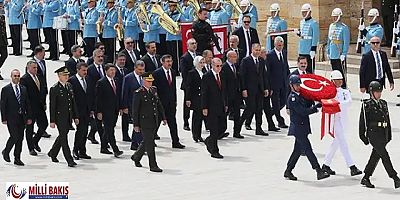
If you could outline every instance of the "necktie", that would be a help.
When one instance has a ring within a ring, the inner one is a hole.
[[[126,76],[124,74],[124,70],[122,69],[120,69],[120,72],[123,77]]]
[[[130,51],[129,53],[133,62],[135,63],[136,62],[136,58],[133,52],[134,51]]]
[[[255,61],[257,73],[259,73],[259,61],[257,57]]]
[[[84,91],[86,92],[87,88],[87,86],[86,82],[84,78],[80,79],[82,80],[83,86]]]
[[[169,86],[173,85],[172,84],[172,80],[168,69],[167,74],[167,78]]]
[[[101,65],[97,65],[99,66],[96,68],[98,68],[98,72],[101,78],[103,77],[103,74],[101,69]]]
[[[381,70],[382,72],[381,61],[379,55],[377,54],[379,54],[377,51],[376,56],[377,63],[378,73],[378,78],[381,79],[382,77],[382,73]]]
[[[249,51],[247,52],[250,54],[252,44],[251,41],[249,30],[245,31],[247,32],[247,38],[249,47],[248,48]]]
[[[236,69],[234,65],[232,63],[231,67],[235,77],[236,77]]]
[[[20,104],[20,97],[21,99],[20,92],[18,86],[19,85],[15,85],[16,97],[19,104]]]
[[[238,50],[237,49],[233,50],[236,52],[237,56],[239,56]]]
[[[158,64],[156,59],[154,55],[152,58],[152,60],[156,68],[158,67]]]
[[[34,81],[39,91],[40,91],[40,83],[36,75],[34,75]]]
[[[39,61],[38,63],[40,68],[43,73],[44,76],[45,73],[45,69],[44,69],[42,61]]]
[[[305,70],[304,72],[303,70],[302,74],[306,74]]]
[[[115,95],[116,93],[116,88],[115,83],[113,78],[111,81],[113,90],[114,92]]]
[[[283,59],[282,54],[283,53],[279,52],[279,59],[282,63],[283,61]]]
[[[220,74],[216,74],[217,79],[217,83],[220,90],[221,88],[221,83],[219,75]]]

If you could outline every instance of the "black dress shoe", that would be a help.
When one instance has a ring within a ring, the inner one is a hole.
[[[37,151],[40,152],[41,152],[41,149],[38,144],[34,144],[33,148]]]
[[[277,132],[281,129],[279,128],[278,128],[274,126],[275,127],[270,127],[269,126],[268,131],[272,131]]]
[[[218,139],[220,140],[224,138],[229,136],[229,134],[230,133],[226,132],[221,135],[220,136]]]
[[[71,162],[68,162],[68,167],[74,167],[78,164],[73,161],[69,161]]]
[[[203,142],[204,144],[204,140],[201,136],[199,139],[198,137],[199,142]]]
[[[396,106],[400,106],[400,103],[397,103]]]
[[[79,160],[80,158],[79,153],[74,151],[72,154],[72,155],[75,160]]]
[[[191,131],[190,127],[187,125],[188,126],[184,126],[183,129],[187,131]]]
[[[2,151],[3,159],[7,162],[11,162],[9,155],[10,154],[6,154],[4,150]]]
[[[249,125],[245,125],[245,129],[248,130],[253,130],[251,126]]]
[[[47,155],[51,158],[52,162],[58,163],[60,161],[55,157],[54,157],[49,151]]]
[[[46,132],[44,133],[43,133],[42,137],[46,138],[50,138],[52,136]]]
[[[234,138],[243,139],[245,137],[239,134],[234,134],[233,136]]]
[[[91,141],[92,144],[99,144],[99,142],[94,138],[92,138],[88,137],[88,140]]]
[[[127,142],[131,142],[132,141],[130,137],[126,137],[122,139],[124,140],[122,141]]]
[[[214,158],[219,159],[223,159],[223,156],[219,153],[215,153],[211,154],[211,157]]]
[[[137,160],[134,156],[133,154],[131,157],[132,162],[133,160],[136,167],[142,167],[142,166],[139,160]]]
[[[197,143],[200,141],[198,140],[200,139],[196,138],[193,137],[194,142]]]
[[[163,171],[162,169],[158,167],[153,167],[155,168],[150,168],[150,171],[154,172],[158,172],[159,173]]]
[[[31,150],[30,152],[29,150],[29,154],[33,156],[37,156],[38,155],[36,151],[35,150]]]
[[[326,172],[330,175],[336,175],[336,172],[334,171],[328,166],[324,164],[322,167],[322,170]]]
[[[24,163],[19,159],[15,159],[14,162],[15,165],[20,166],[24,166]]]
[[[368,188],[375,188],[375,186],[370,182],[369,178],[363,177],[361,181],[361,184],[367,187]]]
[[[118,152],[114,152],[114,157],[119,158],[123,153],[123,151],[116,151]]]
[[[177,144],[172,144],[172,148],[183,149],[185,148],[185,145],[183,145],[180,143],[175,143]]]
[[[1,75],[0,73],[0,80],[4,80],[4,79]]]
[[[265,136],[269,136],[270,135],[262,130],[257,130],[259,131],[256,131],[255,135]]]
[[[288,126],[287,125],[283,123],[284,124],[278,124],[278,127],[283,128],[288,128]]]
[[[160,136],[159,136],[156,134],[154,138],[156,140],[160,140]]]
[[[393,179],[394,181],[394,185],[395,189],[399,188],[400,186],[400,178],[397,176],[396,175]]]
[[[86,154],[79,154],[79,158],[86,159],[91,159],[91,156],[90,156],[85,153]]]
[[[138,145],[134,143],[132,143],[130,148],[131,150],[135,150],[135,152],[138,148]]]
[[[354,176],[362,174],[362,170],[361,172],[355,165],[351,166],[350,165],[351,176]]]
[[[284,175],[284,177],[290,180],[297,181],[297,177],[293,175],[293,173],[291,171],[285,170]]]
[[[398,94],[397,97],[400,97],[400,94]]]
[[[321,169],[317,169],[317,180],[319,180],[327,178],[330,176],[329,174]]]
[[[114,154],[112,152],[107,149],[101,149],[100,153],[103,154]]]

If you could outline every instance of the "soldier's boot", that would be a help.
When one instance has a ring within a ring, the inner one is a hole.
[[[367,187],[368,188],[375,188],[375,187],[370,181],[369,177],[364,176],[361,181],[361,184]]]
[[[293,173],[289,170],[285,170],[284,175],[285,178],[290,180],[297,181],[297,177],[293,175]]]
[[[318,168],[316,169],[317,175],[317,180],[319,180],[327,178],[330,176],[329,173],[328,173],[324,171],[320,168]]]
[[[322,167],[322,169],[323,171],[328,173],[330,175],[334,175],[337,173],[334,171],[328,166],[324,164]]]
[[[400,186],[400,178],[397,176],[396,176],[392,179],[394,180],[394,184],[395,188],[399,188]]]
[[[351,177],[352,176],[354,176],[362,174],[362,170],[361,172],[355,165],[354,165],[350,166]]]

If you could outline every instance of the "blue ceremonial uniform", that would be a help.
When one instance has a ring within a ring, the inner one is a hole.
[[[350,34],[349,29],[347,25],[341,22],[337,22],[339,23],[334,23],[330,24],[328,33],[327,52],[329,59],[340,59],[340,55],[347,55],[350,42]]]
[[[66,14],[69,16],[68,21],[68,30],[80,30],[80,22],[79,24],[80,16],[80,9],[77,0],[69,0],[67,4],[66,5]]]
[[[41,15],[43,9],[43,5],[35,0],[30,0],[30,6],[28,10],[28,16],[27,29],[38,29],[42,28],[42,24]]]
[[[123,7],[121,8],[126,8],[127,2],[127,0],[118,0],[116,4],[118,6]]]
[[[107,0],[98,0],[97,5],[96,3],[96,8],[99,13],[103,13],[107,10],[106,6],[107,2]]]
[[[99,12],[95,9],[97,8],[87,8],[84,12],[84,23],[83,38],[92,37],[97,37],[96,22],[97,22],[99,17]]]
[[[226,11],[222,9],[217,9],[219,10],[214,10],[210,12],[210,22],[209,20],[210,25],[218,25],[225,24],[229,24],[230,19],[230,18]],[[231,30],[230,25],[228,25],[227,27],[228,33]]]
[[[182,6],[183,13],[185,20],[185,22],[192,22],[194,19],[194,13],[195,11],[191,5],[187,5],[189,6]]]
[[[136,11],[134,7],[125,10],[124,20],[123,20],[125,31],[125,38],[131,37],[132,39],[136,41],[139,40],[139,30],[140,30],[136,15],[135,16],[135,11]]]
[[[258,17],[253,14],[254,13],[250,13],[246,12],[248,13],[243,14],[245,13],[242,13],[239,15],[238,20],[237,26],[236,28],[242,27],[243,25],[243,21],[242,19],[244,15],[246,16],[250,16],[251,20],[250,27],[257,29],[256,28],[256,22]]]
[[[365,37],[364,47],[362,53],[363,55],[371,50],[371,46],[369,43],[369,42],[371,38],[376,36],[380,38],[381,42],[382,41],[384,33],[383,28],[380,24],[376,23],[369,24],[371,25],[367,27],[366,28],[363,32],[363,34]]]
[[[44,5],[43,8],[44,13],[43,14],[43,25],[42,23],[43,28],[51,28],[53,27],[53,23],[54,17],[56,17],[60,15],[61,9],[61,2],[58,0],[46,0]]]
[[[171,14],[169,11],[169,16],[173,21],[177,22],[181,22],[185,20],[184,16],[182,15],[177,11],[175,11],[175,12]],[[182,40],[181,33],[180,33],[176,35],[170,34],[172,33],[167,32],[166,37],[166,41],[177,41]]]
[[[311,18],[307,19],[302,19],[300,23],[300,38],[298,50],[298,53],[304,55],[309,55],[311,50],[312,51],[316,51],[317,46],[319,41],[319,34],[320,36],[319,29],[319,25],[317,21]]]
[[[9,21],[8,24],[11,25],[20,25],[24,23],[24,16],[19,14],[21,13],[20,12],[24,6],[24,0],[11,0],[10,2],[6,4],[6,8],[8,8],[9,17]]]
[[[147,13],[150,19],[150,24],[148,28],[149,31],[146,33],[144,33],[144,40],[145,44],[146,42],[155,41],[156,43],[160,43],[159,30],[161,27],[159,23],[158,22],[159,16],[156,14]]]
[[[271,17],[267,20],[267,24],[266,31],[268,34],[274,32],[278,32],[287,30],[287,24],[286,20],[282,19],[278,16],[274,17]],[[266,39],[266,49],[270,50],[274,48],[273,42],[273,38],[275,38],[268,35]],[[282,38],[284,35],[287,39],[287,34],[283,35],[282,34]],[[287,43],[286,39],[285,42],[285,48],[287,44]]]
[[[251,21],[250,26],[251,27],[255,29],[257,29],[256,24],[257,26],[258,16],[258,12],[256,6],[253,4],[252,3],[249,7],[249,13],[251,17]]]
[[[230,19],[234,11],[233,6],[229,3],[225,3],[223,6],[224,9],[229,17]]]
[[[117,24],[118,20],[118,14],[114,6],[110,9],[106,10],[104,14],[103,31],[103,38],[115,38],[116,36],[116,32],[114,29],[114,25]]]

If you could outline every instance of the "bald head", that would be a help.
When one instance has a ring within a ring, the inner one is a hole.
[[[222,65],[222,62],[220,58],[213,58],[212,61],[212,63],[211,63],[213,71],[217,73],[220,73]]]
[[[235,64],[237,61],[237,57],[238,57],[235,51],[229,50],[231,51],[228,51],[226,55],[227,55],[227,59],[230,63]]]
[[[371,38],[369,42],[371,46],[371,49],[375,51],[378,51],[380,49],[380,45],[381,39],[379,37],[375,36]]]

